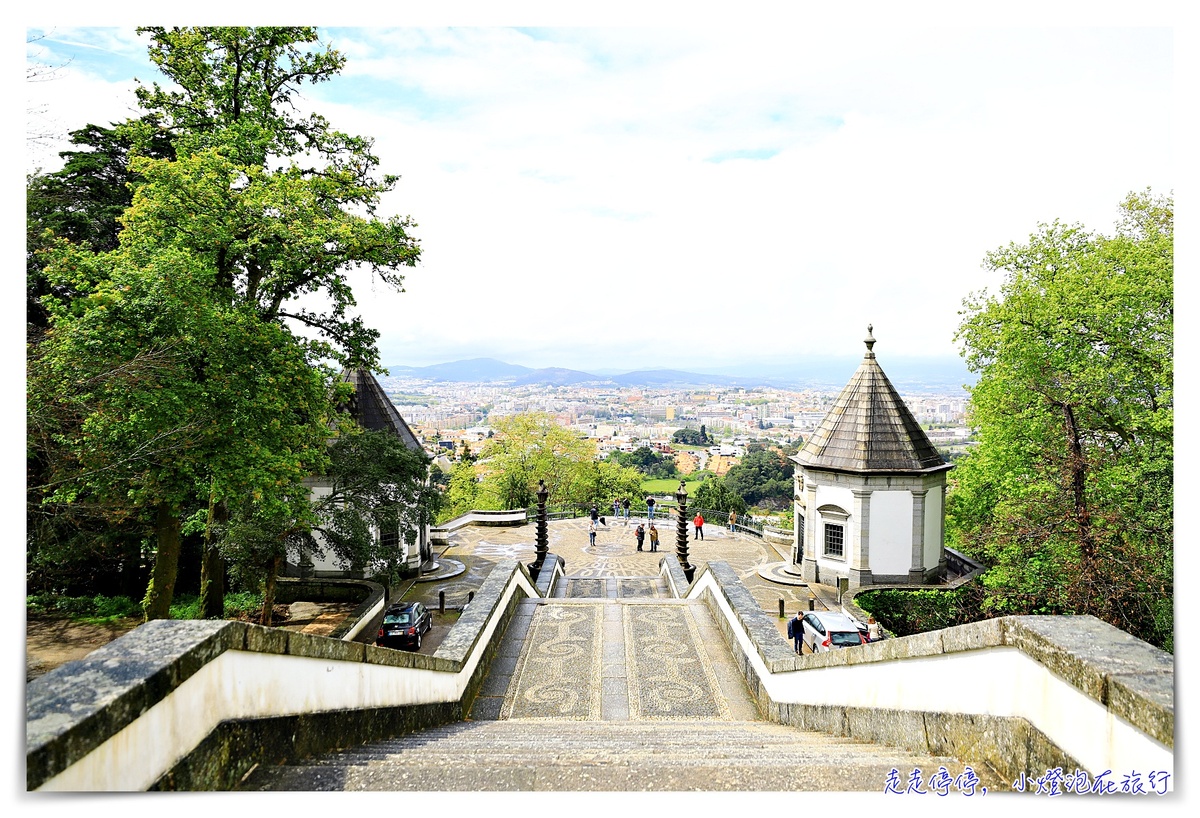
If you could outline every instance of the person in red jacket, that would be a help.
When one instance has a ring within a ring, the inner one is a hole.
[[[704,539],[703,532],[704,518],[698,511],[693,521],[695,528],[695,535],[697,539],[702,540]]]

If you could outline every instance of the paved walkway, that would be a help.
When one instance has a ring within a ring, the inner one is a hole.
[[[637,552],[634,531],[638,523],[646,524],[646,518],[633,518],[627,523],[606,518],[608,526],[599,526],[595,546],[588,545],[588,519],[557,520],[549,522],[549,549],[564,560],[566,573],[576,582],[582,579],[657,577],[661,558],[674,553],[676,533],[673,519],[655,518],[660,534],[659,552],[649,552],[649,537],[642,552]],[[786,618],[778,619],[779,601],[783,599],[787,617],[807,607],[810,591],[816,596],[815,606],[818,610],[836,607],[836,589],[821,585],[801,586],[773,583],[758,575],[758,569],[788,559],[787,548],[749,535],[729,532],[727,528],[709,523],[705,528],[705,540],[694,540],[693,527],[689,524],[689,561],[698,568],[711,559],[726,561],[766,612],[775,618],[781,635],[786,635]],[[469,593],[477,590],[498,560],[515,559],[527,565],[535,558],[535,525],[528,524],[514,527],[468,526],[452,533],[450,543],[438,554],[443,566],[462,564],[466,570],[445,579],[415,582],[403,595],[404,601],[421,601],[437,612],[440,592],[444,592],[447,609],[459,609],[467,602]],[[452,625],[451,618],[435,618],[435,630],[426,641],[421,652],[434,652],[444,631]],[[606,591],[603,595],[569,584],[564,592],[571,596],[613,596]],[[373,637],[374,628],[364,630]]]

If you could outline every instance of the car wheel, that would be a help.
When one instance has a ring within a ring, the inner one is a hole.
[[[418,632],[416,635],[415,649],[419,651],[421,647],[422,640],[421,639],[421,634]]]

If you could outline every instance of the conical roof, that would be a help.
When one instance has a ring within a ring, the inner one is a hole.
[[[873,350],[874,340],[870,324],[866,343],[867,351],[861,364],[817,429],[794,459],[803,466],[853,472],[928,472],[950,468],[932,444],[877,362]]]
[[[340,377],[342,381],[353,384],[355,388],[354,394],[344,408],[361,427],[375,431],[386,431],[395,435],[411,450],[423,453],[423,447],[371,372],[363,368],[343,370]]]

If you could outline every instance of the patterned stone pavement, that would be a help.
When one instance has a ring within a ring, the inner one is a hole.
[[[645,518],[631,518],[628,524],[607,517],[608,526],[599,526],[595,547],[588,544],[587,519],[558,520],[549,522],[550,550],[564,559],[566,572],[571,578],[657,578],[660,558],[674,553],[676,532],[673,519],[656,519],[660,534],[659,552],[648,551],[638,552],[633,532],[638,522],[646,523]],[[529,524],[516,527],[467,526],[451,534],[451,542],[439,556],[465,564],[467,571],[446,581],[419,582],[403,597],[437,607],[439,590],[445,592],[448,607],[461,607],[467,600],[468,592],[476,590],[499,559],[515,559],[528,565],[535,557],[535,526]],[[699,567],[709,560],[723,560],[731,566],[766,612],[777,616],[779,600],[783,599],[789,616],[800,607],[807,607],[809,588],[773,583],[758,575],[759,568],[787,559],[786,547],[777,547],[761,539],[743,534],[732,534],[720,525],[706,524],[704,541],[692,540],[692,526],[688,526],[690,563]],[[817,609],[835,592],[824,586],[818,588]],[[571,596],[593,596],[581,590]],[[627,587],[625,595],[633,595],[632,586]],[[784,633],[785,620],[779,624]]]

